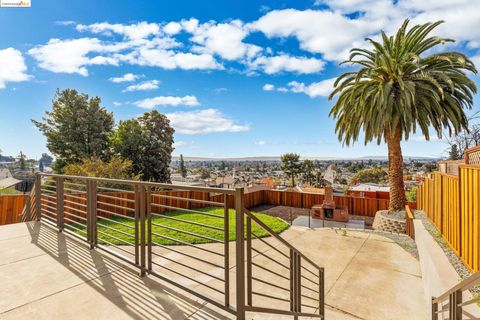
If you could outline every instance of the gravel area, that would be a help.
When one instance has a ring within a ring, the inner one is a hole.
[[[461,260],[444,239],[433,223],[430,221],[424,212],[419,210],[415,210],[414,213],[416,219],[420,219],[424,225],[427,231],[431,234],[433,238],[439,245],[442,249],[452,265],[462,280],[468,277],[472,274],[463,263]]]
[[[401,247],[413,256],[418,260],[419,258],[418,250],[415,241],[405,234],[387,233],[388,232],[372,231],[375,233],[381,235],[394,241]]]
[[[406,214],[405,210],[402,210],[396,211],[392,213],[387,210],[381,210],[376,213],[381,213],[385,216],[395,220],[404,221],[405,221]]]

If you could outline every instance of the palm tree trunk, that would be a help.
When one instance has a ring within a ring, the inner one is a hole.
[[[389,210],[392,211],[402,210],[405,208],[406,200],[403,177],[403,159],[401,147],[401,139],[402,135],[400,126],[399,128],[398,126],[393,135],[388,132],[387,133],[388,156],[389,160],[389,168],[388,175],[389,173],[390,196]]]

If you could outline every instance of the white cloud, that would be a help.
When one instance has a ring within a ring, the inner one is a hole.
[[[168,34],[170,35],[174,35],[178,33],[182,30],[182,27],[180,23],[176,22],[169,22],[163,27],[163,31]]]
[[[137,101],[134,104],[142,108],[150,109],[154,108],[158,106],[176,106],[180,105],[191,106],[196,106],[200,105],[200,104],[195,96],[186,96],[182,97],[170,96],[157,96],[159,97],[149,98]]]
[[[244,26],[243,22],[239,20],[234,20],[227,23],[216,23],[212,21],[200,25],[196,19],[191,19],[188,21],[183,21],[182,23],[187,31],[193,35],[190,40],[198,44],[194,49],[199,52],[204,52],[212,54],[216,54],[227,60],[236,60],[244,58],[246,56],[253,56],[260,52],[261,48],[255,45],[249,44],[243,42],[244,38],[248,35],[248,31]]]
[[[198,69],[202,70],[207,69],[220,69],[224,68],[220,64],[216,62],[212,55],[208,54],[178,53],[171,50],[155,49],[147,49],[143,48],[135,52],[136,57],[130,61],[133,64],[160,67],[166,69],[173,69],[178,68],[188,70]]]
[[[470,57],[470,59],[475,65],[477,69],[480,69],[480,54],[472,57]]]
[[[60,21],[56,21],[55,24],[63,26],[67,26],[74,25],[75,23],[75,21],[69,20],[62,20]]]
[[[174,148],[194,148],[195,142],[193,141],[175,141],[174,144]]]
[[[323,96],[323,97],[327,97],[333,90],[333,86],[336,78],[332,78],[330,79],[326,79],[319,82],[311,83],[309,86],[302,82],[292,81],[288,83],[286,87],[276,87],[270,84],[263,85],[263,90],[268,91],[276,91],[284,93],[286,92],[303,93],[307,95],[312,98]]]
[[[156,80],[148,80],[150,81],[145,81],[141,83],[133,85],[128,86],[123,92],[140,91],[144,91],[157,89],[160,83],[160,81]]]
[[[166,115],[169,119],[173,127],[177,133],[186,134],[204,134],[218,132],[240,132],[247,131],[250,129],[249,125],[243,124],[245,125],[237,124],[231,119],[215,109],[206,109],[204,110],[200,110],[184,112],[178,112],[167,114]]]
[[[293,81],[288,84],[290,91],[297,93],[304,93],[310,97],[313,98],[322,96],[326,97],[332,92],[334,88],[333,86],[336,78],[328,79],[306,85],[304,83]]]
[[[26,81],[32,77],[25,72],[28,70],[21,52],[13,48],[7,48],[0,51],[0,89],[5,87],[7,82],[17,82]]]
[[[120,77],[113,77],[109,79],[110,81],[115,83],[130,82],[137,80],[139,77],[140,79],[140,75],[136,75],[131,73],[128,73]]]
[[[269,57],[263,56],[259,57],[252,61],[250,65],[252,69],[262,69],[265,73],[269,74],[273,74],[286,71],[289,72],[293,72],[301,74],[307,74],[316,73],[322,71],[325,65],[323,61],[315,58],[299,57],[294,57],[284,54],[276,56]]]
[[[255,141],[255,145],[265,145],[266,143],[266,142],[262,140],[257,140],[259,141]]]
[[[248,25],[250,30],[262,32],[270,38],[285,38],[293,36],[299,41],[300,48],[309,52],[322,54],[324,60],[337,61],[345,59],[350,48],[366,45],[364,37],[377,37],[381,30],[391,33],[395,32],[406,17],[411,17],[411,25],[441,20],[446,20],[445,24],[436,29],[436,34],[455,39],[460,43],[464,41],[471,47],[480,42],[480,28],[478,28],[478,13],[480,9],[480,1],[462,0],[453,1],[449,0],[400,0],[396,1],[386,0],[317,0],[314,4],[325,6],[329,9],[307,10],[285,9],[271,11],[256,21]]]
[[[112,65],[118,65],[118,60],[112,57],[96,56],[91,58],[87,56],[91,52],[105,52],[116,49],[103,45],[99,39],[93,38],[82,38],[70,40],[50,39],[48,44],[36,46],[27,52],[34,57],[38,61],[41,68],[58,73],[77,73],[83,76],[88,76],[88,71],[86,66],[95,64]]]
[[[212,92],[216,94],[220,94],[228,91],[228,89],[224,87],[220,87],[218,88],[212,89]]]
[[[262,90],[267,91],[271,91],[275,90],[275,86],[272,84],[265,84],[262,88]]]
[[[310,52],[323,54],[324,59],[331,60],[341,60],[345,57],[345,53],[352,45],[356,41],[363,40],[363,38],[382,27],[377,25],[373,26],[361,20],[353,20],[328,10],[306,10],[302,11],[293,9],[287,9],[283,10],[275,10],[268,13],[255,22],[250,25],[250,28],[263,32],[266,36],[271,38],[276,37],[284,38],[294,36],[299,40],[301,48]]]
[[[121,102],[114,101],[113,104],[115,107],[121,106],[123,103]]]
[[[150,36],[159,34],[160,30],[160,26],[155,23],[140,22],[135,24],[126,25],[120,24],[112,24],[105,22],[100,23],[96,23],[88,25],[84,25],[80,24],[75,27],[79,31],[86,31],[97,34],[104,34],[108,35],[112,33],[120,34],[129,39],[137,40],[146,38]]]
[[[351,47],[366,47],[365,37],[378,38],[380,29],[392,34],[406,17],[411,17],[413,24],[443,19],[447,21],[434,32],[459,41],[454,45],[467,46],[472,56],[480,56],[480,29],[478,25],[478,13],[480,9],[480,1],[464,0],[316,0],[317,8],[308,10],[286,9],[269,11],[254,22],[246,22],[236,19],[221,22],[211,21],[202,23],[194,18],[187,20],[154,23],[145,21],[131,24],[101,22],[88,25],[76,24],[76,29],[81,32],[89,32],[105,38],[51,39],[48,43],[34,47],[29,52],[38,62],[41,67],[54,72],[77,73],[86,76],[90,65],[116,65],[125,64],[156,67],[164,69],[205,70],[231,70],[232,61],[235,68],[241,66],[243,74],[256,74],[260,71],[270,74],[285,72],[308,74],[321,72],[325,66],[325,61],[340,61],[346,58]],[[291,48],[271,49],[283,46],[283,40],[291,37],[298,41],[299,48],[310,54],[298,53],[294,57]],[[253,34],[258,32],[263,33],[274,43],[261,47],[255,44]],[[71,25],[74,21],[60,21],[56,24]]]

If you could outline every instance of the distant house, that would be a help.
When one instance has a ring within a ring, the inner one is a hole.
[[[9,178],[0,179],[0,189],[4,189],[12,187],[22,182],[22,180],[19,180],[12,177],[7,177]]]
[[[313,193],[324,194],[324,188],[318,188],[311,186],[302,186],[301,189],[302,192],[307,193]]]
[[[239,178],[229,177],[217,177],[214,182],[216,187],[223,188],[234,188],[235,186],[236,185],[240,183],[240,179]]]
[[[351,196],[358,197],[372,198],[381,199],[388,199],[390,190],[388,186],[384,186],[380,185],[363,183],[353,186],[348,189],[347,194]]]
[[[23,181],[14,178],[11,173],[9,169],[5,168],[0,168],[0,189],[3,189],[15,186],[16,185]]]
[[[12,175],[9,169],[5,168],[0,168],[0,180],[12,177]]]

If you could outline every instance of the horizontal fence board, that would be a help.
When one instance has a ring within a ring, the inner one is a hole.
[[[324,195],[316,193],[305,193],[290,191],[263,190],[244,193],[244,207],[249,208],[264,205],[286,206],[309,209],[313,206],[322,204],[324,200]],[[185,198],[222,203],[224,202],[224,195],[210,192],[196,191],[157,191],[151,190],[151,203],[160,205],[151,207],[157,213],[173,210],[162,206],[174,207],[181,209],[192,209],[210,206],[210,204],[200,203],[177,198]],[[110,218],[115,214],[133,217],[135,208],[134,193],[130,192],[123,192],[99,190],[97,195],[100,202],[97,206],[99,215]],[[335,195],[334,199],[337,205],[348,209],[349,213],[355,215],[373,217],[378,210],[388,210],[389,199],[380,199]],[[0,203],[0,210],[1,224],[18,222],[18,217],[21,213],[26,200],[26,196],[1,196],[6,199]],[[81,191],[76,192],[65,191],[65,213],[75,215],[86,218],[86,193]],[[234,208],[234,195],[227,195],[227,208]],[[410,208],[415,209],[416,203],[408,202]],[[69,217],[75,220],[82,220],[75,217]],[[161,197],[159,195],[168,197]]]

